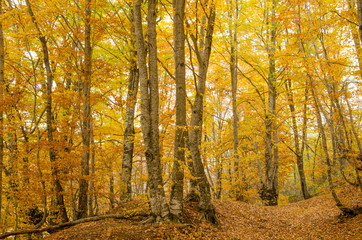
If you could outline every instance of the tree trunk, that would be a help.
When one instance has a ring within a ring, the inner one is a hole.
[[[304,169],[303,158],[302,152],[300,148],[299,139],[300,139],[296,118],[295,108],[291,81],[292,80],[288,79],[285,84],[286,84],[286,88],[288,97],[289,108],[291,113],[292,123],[292,127],[294,138],[294,142],[295,150],[294,150],[296,157],[301,187],[303,198],[306,199],[310,198],[310,195],[308,191],[306,181]]]
[[[148,61],[149,71],[149,76],[147,71],[146,56],[146,48],[143,36],[141,8],[141,0],[134,2],[134,11],[135,33],[140,80],[141,102],[141,119],[142,129],[145,147],[145,153],[149,178],[151,217],[145,222],[159,221],[169,216],[169,209],[165,197],[163,185],[162,172],[159,149],[159,139],[158,120],[159,114],[158,110],[159,106],[158,79],[157,64],[156,17],[156,0],[148,0],[148,6],[147,23],[148,27],[147,31],[148,41],[149,63]]]
[[[342,205],[335,192],[335,189],[332,177],[332,166],[329,155],[328,151],[326,135],[325,133],[320,110],[320,104],[315,92],[315,87],[313,81],[314,80],[311,80],[312,90],[312,96],[313,96],[316,113],[317,121],[318,128],[320,129],[320,133],[321,137],[323,150],[325,155],[327,166],[328,167],[327,174],[330,190],[335,201],[337,205],[338,206],[342,206]]]
[[[5,52],[4,40],[2,23],[0,21],[0,101],[2,104],[4,97],[4,89],[5,83],[4,74]],[[2,188],[2,183],[4,151],[3,131],[4,129],[3,125],[3,121],[4,113],[2,109],[0,111],[0,225],[2,222]],[[2,0],[0,0],[0,16],[2,17],[3,12],[2,7]]]
[[[56,196],[55,202],[56,206],[56,211],[62,222],[67,222],[68,218],[64,202],[64,198],[63,193],[64,191],[59,178],[59,170],[56,163],[56,154],[54,148],[55,140],[54,142],[53,135],[54,128],[53,125],[52,100],[52,90],[54,74],[52,71],[50,63],[49,54],[47,43],[47,39],[45,37],[41,32],[31,6],[28,0],[26,0],[26,4],[28,9],[29,14],[39,34],[39,39],[41,43],[47,80],[46,85],[46,93],[47,91],[46,100],[46,118],[47,134],[49,145],[50,145],[49,156],[52,167],[52,171],[53,183]]]
[[[127,101],[126,116],[126,126],[124,134],[124,151],[122,165],[122,183],[126,189],[121,197],[123,199],[130,200],[132,197],[132,189],[131,185],[132,169],[133,162],[134,140],[134,133],[135,135],[134,126],[134,121],[135,109],[137,97],[139,78],[136,59],[137,55],[136,49],[131,48],[130,53],[130,73],[128,83]],[[133,14],[133,10],[131,11],[132,17],[132,32],[134,32]],[[135,46],[135,41],[132,36],[131,42],[131,46]]]
[[[90,21],[91,13],[91,0],[86,0],[85,13],[85,31],[84,54],[84,75],[82,80],[83,100],[83,108],[82,131],[82,139],[83,153],[81,161],[81,177],[79,180],[79,197],[78,206],[77,219],[85,218],[88,214],[88,180],[86,179],[89,175],[90,146],[91,124],[91,113],[90,98],[91,80],[92,58],[91,33],[91,25]]]
[[[360,39],[359,43],[361,46],[362,36],[362,0],[357,0],[357,9],[358,19],[359,29]]]
[[[186,120],[186,96],[185,73],[185,41],[184,24],[185,4],[185,0],[173,0],[174,16],[174,26],[173,26],[174,42],[175,75],[176,83],[176,127],[175,132],[174,155],[174,159],[172,173],[172,182],[170,204],[170,209],[171,217],[176,221],[182,221],[183,205],[183,194],[184,176],[183,167],[185,163],[185,138],[187,137]]]
[[[230,44],[231,42],[230,49],[230,72],[231,76],[232,96],[232,102],[233,124],[233,137],[234,157],[235,177],[238,177],[238,166],[239,162],[238,145],[239,141],[238,132],[238,121],[239,121],[237,113],[237,106],[236,102],[237,98],[237,32],[238,10],[238,0],[235,0],[235,20],[233,17],[233,9],[230,5],[229,13],[229,26]],[[233,1],[230,0],[230,4],[231,6]]]
[[[200,49],[198,48],[199,44],[195,36],[191,34],[199,66],[198,79],[198,83],[196,87],[196,94],[194,103],[192,107],[189,141],[195,176],[197,179],[200,195],[200,199],[199,206],[206,220],[217,225],[218,222],[215,213],[215,209],[211,202],[211,194],[210,185],[207,179],[201,157],[200,148],[202,133],[203,109],[203,99],[204,97],[207,73],[211,51],[212,42],[215,19],[215,7],[213,1],[210,5],[210,12],[208,18],[207,28],[205,35],[205,30],[201,27],[201,34]],[[206,22],[206,17],[204,15],[203,22]]]
[[[269,61],[268,89],[268,107],[265,118],[265,130],[266,134],[265,139],[265,153],[266,169],[265,182],[262,191],[262,199],[265,200],[267,205],[278,205],[278,152],[277,141],[278,143],[276,120],[276,97],[277,99],[276,80],[277,80],[275,63],[276,31],[276,22],[275,18],[276,0],[273,0],[273,4],[271,12],[271,17],[270,42],[267,46],[267,50]]]

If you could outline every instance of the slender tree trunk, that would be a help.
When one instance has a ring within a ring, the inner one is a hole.
[[[63,192],[64,191],[59,178],[59,170],[56,163],[56,154],[54,148],[55,140],[54,142],[53,133],[54,129],[53,124],[52,101],[52,91],[53,81],[54,75],[51,68],[47,43],[47,39],[45,37],[42,33],[39,27],[31,6],[28,0],[26,0],[26,4],[28,9],[29,14],[39,34],[39,39],[41,43],[46,73],[47,78],[46,87],[47,94],[46,99],[46,119],[47,133],[48,141],[50,145],[49,155],[50,161],[52,165],[52,173],[54,189],[56,194],[55,202],[57,209],[56,211],[62,222],[66,222],[69,220],[67,214],[64,201]]]
[[[134,11],[135,33],[140,80],[141,102],[141,119],[142,129],[145,147],[145,153],[149,178],[151,217],[145,222],[159,221],[168,217],[169,213],[169,209],[165,197],[163,183],[159,149],[159,136],[158,123],[159,111],[158,113],[159,103],[157,62],[156,19],[156,0],[148,0],[148,6],[147,23],[148,27],[147,31],[148,41],[149,63],[148,61],[149,71],[148,70],[146,60],[146,45],[143,37],[141,7],[141,1],[139,0],[134,3]]]
[[[275,18],[276,0],[273,0],[273,4],[271,12],[271,17],[270,42],[267,46],[267,50],[269,61],[268,89],[268,107],[265,118],[265,130],[266,134],[265,139],[265,154],[266,168],[265,183],[262,190],[262,197],[266,202],[267,205],[278,205],[278,149],[277,145],[278,141],[277,133],[276,118],[276,100],[277,96],[276,83],[277,78],[276,73],[276,63],[275,59],[276,43],[276,22]]]
[[[297,162],[297,166],[299,174],[300,181],[303,198],[306,199],[310,198],[310,195],[307,188],[306,180],[305,176],[303,160],[303,156],[300,147],[299,140],[300,136],[299,136],[297,123],[296,118],[295,108],[293,95],[291,81],[292,80],[288,79],[285,84],[286,84],[286,88],[288,97],[289,107],[291,114],[292,122],[292,126],[294,138],[295,153]]]
[[[88,214],[88,180],[86,179],[89,175],[90,146],[91,124],[91,113],[90,98],[91,80],[92,58],[91,33],[91,8],[91,4],[92,0],[86,0],[85,13],[85,31],[84,54],[84,75],[82,80],[83,100],[82,138],[83,154],[81,161],[81,177],[79,180],[79,195],[78,208],[77,219],[85,218]]]
[[[330,190],[335,201],[337,205],[338,206],[342,206],[342,205],[336,194],[335,189],[335,188],[332,177],[332,166],[329,155],[327,144],[326,134],[325,133],[320,110],[320,104],[315,92],[315,87],[312,79],[311,83],[312,87],[312,96],[313,96],[316,113],[317,121],[318,128],[320,129],[320,133],[322,142],[322,146],[324,151],[325,156],[328,169],[327,174]]]
[[[359,44],[361,45],[362,37],[362,0],[357,0],[357,8],[358,20],[359,28],[360,40]]]
[[[126,114],[126,126],[124,134],[124,151],[122,165],[122,181],[124,186],[126,187],[125,192],[121,197],[123,199],[130,200],[132,197],[132,189],[131,185],[132,169],[133,162],[134,140],[134,136],[135,132],[134,127],[134,119],[136,103],[139,81],[139,76],[138,72],[136,59],[137,55],[136,49],[131,48],[130,53],[130,71],[128,83],[127,103]],[[133,10],[131,10],[132,16],[132,31],[134,32],[133,14]],[[133,37],[131,40],[131,46],[135,46],[135,41]]]
[[[230,24],[229,22],[230,47],[230,72],[231,76],[232,96],[232,101],[233,123],[233,136],[234,158],[234,163],[235,171],[237,175],[234,177],[238,177],[238,161],[239,163],[238,145],[239,141],[238,132],[238,122],[239,120],[237,112],[237,106],[236,102],[237,98],[237,31],[238,11],[239,9],[238,4],[238,0],[235,0],[235,17],[234,19],[233,14],[232,0],[230,0],[229,18]]]
[[[200,195],[200,199],[199,206],[206,220],[216,224],[218,223],[215,213],[215,209],[211,202],[211,193],[210,184],[207,179],[201,157],[200,147],[202,134],[203,108],[203,102],[205,91],[207,73],[211,51],[212,42],[215,19],[215,9],[214,2],[210,2],[210,12],[208,16],[208,21],[205,35],[205,29],[201,28],[201,34],[200,49],[199,49],[197,40],[195,36],[191,35],[198,60],[199,67],[198,78],[198,83],[196,87],[196,94],[194,103],[192,107],[192,111],[190,125],[190,130],[189,141],[195,176],[197,179]],[[203,22],[206,22],[206,18],[204,15]]]
[[[187,137],[186,120],[186,96],[185,73],[185,41],[184,24],[185,4],[185,0],[173,0],[174,16],[174,25],[173,27],[174,41],[175,76],[176,80],[176,127],[175,132],[174,155],[174,160],[172,172],[172,182],[170,204],[170,211],[172,218],[176,221],[182,221],[183,207],[183,197],[184,175],[183,169],[185,162],[185,138]]]
[[[3,172],[4,146],[4,139],[3,130],[4,132],[3,121],[4,113],[2,109],[0,111],[0,225],[2,225],[2,188],[2,178]],[[5,85],[4,72],[5,54],[4,39],[2,23],[0,21],[0,101],[2,104],[4,97],[4,87]],[[3,11],[2,9],[2,5],[3,1],[1,0],[0,1],[0,15],[2,18]]]
[[[90,135],[91,140],[90,158],[90,172],[91,176],[95,176],[95,144],[94,137],[93,124],[91,124],[91,137]],[[90,181],[89,186],[89,192],[88,209],[89,215],[90,217],[94,216],[94,209],[93,207],[95,203],[96,198],[95,197],[95,181]]]

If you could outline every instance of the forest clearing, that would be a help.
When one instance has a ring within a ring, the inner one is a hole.
[[[0,239],[233,239],[361,239],[362,139],[362,0],[0,0]]]

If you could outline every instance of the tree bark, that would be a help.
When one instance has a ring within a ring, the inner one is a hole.
[[[276,73],[275,50],[276,52],[276,31],[277,25],[275,18],[276,0],[273,0],[273,3],[271,11],[271,17],[270,42],[266,45],[269,61],[268,88],[268,108],[265,117],[265,153],[266,169],[265,182],[262,191],[262,199],[265,200],[267,205],[278,205],[278,142],[276,120],[276,100],[277,96],[276,83],[277,78]]]
[[[2,189],[3,191],[2,182],[3,171],[4,147],[4,139],[3,130],[4,132],[3,122],[4,112],[2,108],[1,107],[0,114],[0,223],[2,223]],[[0,21],[0,101],[2,105],[2,103],[4,99],[4,89],[5,83],[4,74],[5,52],[4,40],[3,29],[2,23]],[[2,5],[3,1],[1,0],[0,1],[0,16],[4,15],[3,14]]]
[[[130,72],[128,82],[127,102],[126,113],[126,126],[124,134],[124,149],[122,165],[122,180],[123,184],[126,188],[124,194],[120,197],[123,199],[130,200],[132,197],[132,188],[131,184],[132,170],[133,161],[134,141],[134,136],[135,132],[134,127],[134,119],[138,88],[139,82],[139,77],[136,59],[137,55],[136,49],[132,48],[130,51]],[[134,34],[133,10],[131,10],[132,18],[132,31]],[[130,46],[135,46],[135,40],[133,36],[130,42],[131,42]]]
[[[208,16],[207,28],[206,29],[206,35],[205,30],[201,27],[201,37],[200,46],[195,36],[191,35],[199,66],[198,79],[198,83],[196,87],[196,94],[194,103],[192,107],[189,141],[195,176],[197,179],[200,197],[199,207],[203,213],[203,217],[208,221],[215,224],[219,223],[215,214],[215,209],[211,202],[211,193],[210,184],[207,179],[201,157],[200,147],[202,134],[203,110],[203,103],[209,60],[211,53],[212,40],[215,20],[215,8],[213,0],[210,4],[210,12]],[[206,17],[204,16],[203,22],[206,22]]]
[[[91,80],[92,58],[91,33],[91,8],[91,4],[92,0],[86,0],[85,13],[85,31],[84,54],[84,75],[82,79],[83,101],[82,138],[83,153],[81,161],[81,177],[79,180],[79,196],[77,218],[79,219],[87,217],[88,213],[88,186],[89,184],[87,178],[89,175],[90,146],[91,124],[91,113],[90,98]]]
[[[148,7],[147,20],[148,30],[147,28],[148,43],[149,61],[148,63],[149,69],[147,68],[146,59],[146,46],[143,36],[141,8],[141,0],[134,2],[134,11],[135,33],[140,82],[141,102],[141,119],[142,129],[145,147],[145,153],[149,178],[151,217],[146,221],[148,222],[159,221],[169,217],[169,208],[165,198],[163,183],[159,149],[159,138],[158,122],[159,112],[158,113],[159,104],[157,55],[156,26],[156,0],[148,0]]]
[[[230,24],[229,22],[230,47],[230,72],[231,76],[232,98],[232,102],[233,124],[233,130],[234,164],[234,170],[236,174],[235,177],[238,178],[238,166],[239,162],[238,145],[239,141],[238,132],[238,120],[239,122],[237,111],[237,106],[236,102],[237,98],[237,31],[238,9],[238,0],[235,0],[235,20],[233,17],[232,6],[230,6],[229,13],[229,18]],[[230,0],[230,5],[232,5],[233,0]]]
[[[359,29],[360,39],[359,43],[361,46],[362,36],[362,0],[357,0],[357,9],[358,21]]]
[[[184,26],[185,4],[185,0],[173,0],[174,18],[173,35],[174,33],[174,49],[175,69],[176,91],[176,126],[175,133],[174,154],[174,158],[172,174],[172,180],[170,204],[170,209],[171,217],[176,221],[182,221],[183,205],[183,197],[184,175],[183,171],[185,162],[185,138],[187,137],[186,120],[186,95],[185,72],[185,39]]]
[[[309,194],[306,182],[305,174],[304,170],[303,157],[299,141],[300,137],[299,135],[297,123],[296,118],[295,108],[291,81],[292,80],[288,79],[285,84],[286,84],[286,88],[288,97],[289,107],[291,114],[292,123],[292,127],[294,138],[294,144],[295,150],[294,150],[296,157],[301,187],[303,198],[306,199],[310,198],[310,194]]]
[[[68,218],[64,202],[64,198],[63,193],[64,190],[61,184],[59,177],[59,170],[57,166],[56,159],[56,153],[54,147],[55,142],[53,136],[54,127],[53,126],[53,119],[54,121],[52,110],[52,90],[54,74],[51,68],[47,43],[47,39],[42,33],[39,27],[31,6],[28,0],[26,0],[26,4],[33,23],[34,24],[39,35],[39,39],[41,43],[47,80],[46,85],[46,93],[47,91],[46,100],[46,119],[47,133],[48,141],[50,145],[49,155],[50,161],[52,165],[52,172],[53,182],[54,188],[56,195],[55,203],[57,208],[56,211],[62,222],[67,222]]]
[[[322,145],[328,169],[327,170],[327,174],[330,190],[335,201],[337,205],[338,206],[342,206],[342,204],[338,198],[335,191],[335,188],[332,177],[332,166],[329,155],[328,151],[326,135],[325,133],[320,110],[320,104],[318,99],[316,95],[315,88],[313,81],[312,79],[311,81],[312,91],[312,95],[314,100],[314,104],[316,112],[317,122],[318,128],[320,129],[320,133],[322,142]]]

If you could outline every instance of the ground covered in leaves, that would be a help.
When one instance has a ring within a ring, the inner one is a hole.
[[[169,223],[141,225],[139,223],[147,213],[147,203],[140,200],[124,204],[113,210],[112,214],[129,212],[130,215],[139,215],[130,219],[120,220],[108,219],[100,221],[80,224],[51,235],[46,238],[47,240],[64,239],[62,240],[115,239],[185,239],[289,239],[295,240],[300,239],[351,239],[355,240],[362,239],[362,213],[352,218],[344,218],[340,216],[341,212],[330,195],[317,196],[307,200],[281,206],[266,207],[246,203],[221,200],[215,200],[214,202],[220,223],[220,227],[214,227],[200,220],[200,214],[197,210],[197,203],[185,203],[185,224],[173,224]],[[355,188],[345,188],[338,193],[342,201],[349,207],[362,207],[362,196],[361,191]]]

